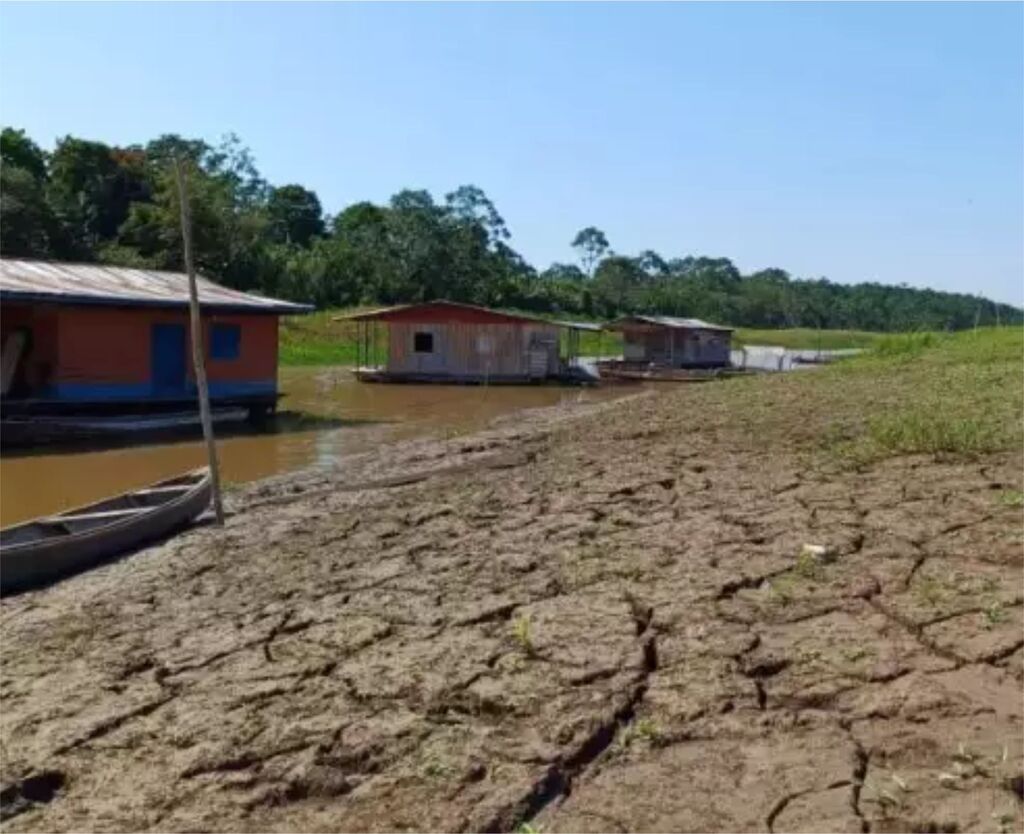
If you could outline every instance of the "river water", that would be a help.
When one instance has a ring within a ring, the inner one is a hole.
[[[628,387],[576,388],[553,386],[468,386],[363,384],[355,381],[348,370],[341,368],[283,368],[279,376],[283,397],[278,418],[267,431],[217,429],[223,480],[235,484],[315,465],[329,465],[339,457],[372,449],[378,444],[434,433],[478,431],[497,416],[522,409],[612,398],[634,390]],[[204,445],[194,438],[174,441],[87,451],[55,447],[5,452],[0,464],[0,527],[60,511],[159,480],[205,463]]]

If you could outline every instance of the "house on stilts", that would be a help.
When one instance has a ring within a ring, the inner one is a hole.
[[[422,382],[471,384],[532,383],[548,380],[571,381],[592,381],[578,363],[580,334],[585,331],[600,331],[599,325],[545,320],[525,314],[503,312],[473,305],[438,300],[379,309],[336,318],[355,325],[357,345],[357,378],[369,382]]]
[[[707,369],[729,367],[733,328],[709,323],[697,319],[655,315],[630,315],[605,324],[605,330],[622,333],[623,343],[623,363],[670,369]]]
[[[2,392],[0,410],[5,418],[51,415],[124,414],[194,410],[197,402],[190,339],[188,277],[180,273],[92,264],[75,264],[4,258],[0,260],[0,332],[2,336]],[[197,277],[211,404],[261,413],[275,409],[277,399],[278,323],[280,315],[310,312],[313,308],[230,289]]]

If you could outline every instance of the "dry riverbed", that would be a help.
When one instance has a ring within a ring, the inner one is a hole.
[[[331,830],[616,831],[651,830],[1019,831],[1022,826],[1022,570],[1019,455],[1004,452],[962,457],[902,455],[851,468],[820,457],[807,440],[825,425],[792,390],[808,383],[778,378],[662,388],[620,401],[533,411],[473,436],[403,443],[347,460],[337,470],[278,478],[232,494],[227,529],[203,528],[52,588],[2,601],[2,726],[5,830]],[[758,420],[770,438],[737,415],[735,392],[776,411]]]

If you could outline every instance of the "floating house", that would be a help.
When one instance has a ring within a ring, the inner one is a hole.
[[[467,304],[439,300],[387,308],[341,317],[336,320],[354,322],[357,329],[357,377],[363,381],[386,382],[428,382],[490,384],[538,382],[546,380],[583,381],[587,378],[578,365],[579,337],[584,330],[600,331],[598,325],[550,321],[522,314],[507,313]]]
[[[92,264],[72,264],[0,258],[0,334],[2,338],[2,411],[4,416],[50,414],[124,413],[196,409],[196,397],[190,339],[187,274]],[[224,288],[202,277],[197,278],[211,402],[216,406],[243,407],[257,413],[274,409],[277,397],[278,316],[308,312],[313,308]]]
[[[623,341],[623,364],[641,364],[664,368],[695,369],[721,368],[729,366],[733,328],[712,324],[696,319],[654,315],[630,315],[604,325],[606,330],[622,332]]]

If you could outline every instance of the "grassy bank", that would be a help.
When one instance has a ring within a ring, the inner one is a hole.
[[[950,334],[921,333],[879,337],[866,354],[818,371],[744,380],[713,395],[729,413],[723,420],[740,422],[753,435],[797,441],[803,447],[825,451],[830,458],[854,467],[894,455],[915,453],[974,455],[1020,447],[1024,443],[1021,382],[1024,329],[1004,327]]]
[[[354,365],[356,356],[356,332],[354,324],[332,321],[336,317],[352,311],[346,310],[325,310],[306,315],[282,317],[279,335],[279,360],[281,365],[295,366],[308,365]]]
[[[773,346],[794,349],[812,349],[831,350],[872,347],[885,334],[853,330],[820,330],[808,328],[781,329],[777,330],[765,329],[739,328],[734,335],[734,346],[755,345]]]

